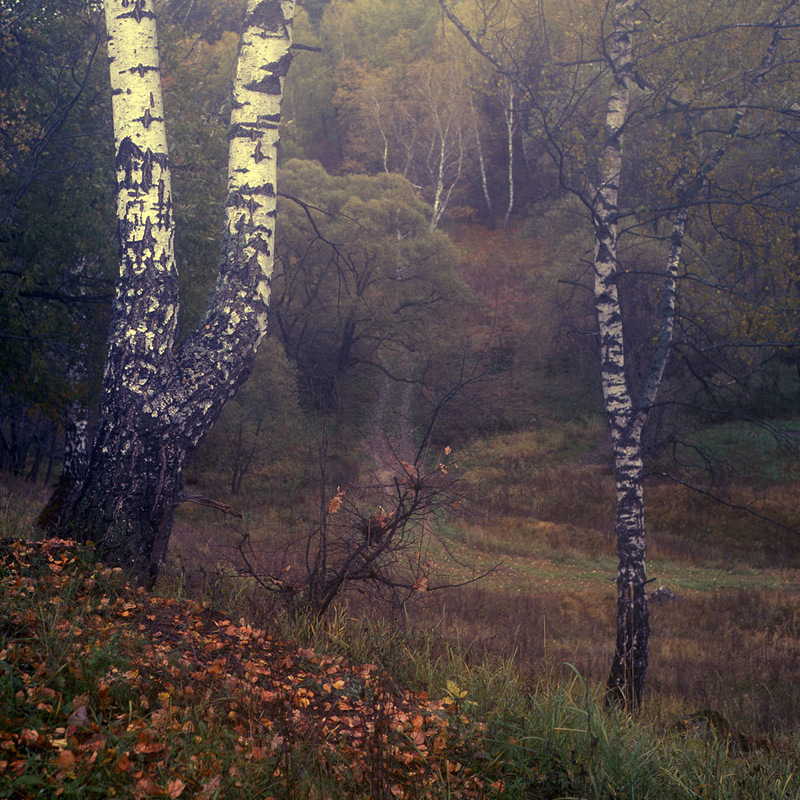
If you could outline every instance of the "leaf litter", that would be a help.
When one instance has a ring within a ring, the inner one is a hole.
[[[452,798],[498,797],[504,786],[476,769],[476,754],[482,750],[483,724],[466,716],[450,696],[437,701],[422,693],[393,688],[374,664],[352,664],[270,636],[241,620],[237,622],[195,602],[155,596],[124,583],[120,570],[94,563],[92,549],[57,539],[42,542],[0,540],[0,798],[79,797],[89,791],[115,797],[220,798],[228,796],[304,796],[303,781],[326,781],[344,797],[435,798],[445,792]]]

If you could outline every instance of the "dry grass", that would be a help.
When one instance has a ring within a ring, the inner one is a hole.
[[[459,578],[494,567],[492,575],[476,584],[425,597],[402,611],[402,627],[432,632],[442,646],[457,643],[468,659],[512,659],[524,683],[533,685],[537,676],[573,665],[591,681],[604,681],[613,646],[615,557],[611,518],[613,487],[604,459],[603,425],[596,424],[535,430],[478,441],[460,459],[476,501],[461,519],[444,521],[443,533],[462,566]],[[665,483],[648,486],[649,575],[678,594],[679,600],[653,604],[651,654],[646,704],[657,717],[669,720],[704,709],[716,710],[754,738],[790,736],[800,730],[800,599],[797,577],[800,566],[800,537],[713,502],[683,488]],[[221,578],[218,569],[234,565],[239,522],[200,506],[184,505],[178,512],[163,591],[185,591],[187,582],[215,602],[233,606],[268,623],[275,610],[252,587]],[[297,509],[277,507],[268,496],[247,495],[246,524],[253,535],[271,538],[276,545],[299,535],[305,525]],[[10,531],[23,531],[44,496],[25,484],[4,483],[3,512]],[[794,486],[772,483],[751,496],[761,512],[781,516],[788,524],[800,529]],[[351,599],[351,614],[359,613],[358,596]]]

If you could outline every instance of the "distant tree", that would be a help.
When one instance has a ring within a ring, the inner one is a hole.
[[[430,230],[429,211],[408,181],[395,174],[331,176],[316,162],[293,160],[283,166],[276,268],[270,315],[273,334],[282,338],[288,357],[297,364],[303,386],[318,410],[341,409],[343,388],[354,375],[371,375],[370,383],[380,383],[387,370],[396,378],[407,379],[403,359],[417,351],[419,342],[429,336],[432,322],[467,293],[455,272],[455,249],[443,232]]]
[[[411,63],[395,64],[379,73],[349,60],[339,66],[345,75],[335,98],[347,121],[346,155],[345,166],[353,171],[398,173],[418,188],[431,207],[430,227],[438,228],[475,157],[474,121],[470,106],[470,87],[457,64],[422,59]]]
[[[178,279],[173,255],[174,223],[154,9],[151,0],[109,0],[105,4],[115,132],[120,260],[96,435],[85,480],[67,505],[63,529],[82,540],[94,540],[101,559],[124,567],[136,580],[153,581],[165,557],[176,506],[184,499],[181,478],[187,455],[207,432],[230,397],[247,377],[266,326],[275,218],[275,171],[282,86],[290,61],[293,0],[252,0],[248,2],[236,75],[231,116],[228,188],[219,275],[203,319],[180,345],[175,339],[178,311]]]

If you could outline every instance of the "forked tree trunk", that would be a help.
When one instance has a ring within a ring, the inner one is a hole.
[[[276,208],[275,169],[283,78],[288,70],[293,0],[249,0],[237,68],[231,118],[228,191],[219,276],[207,310],[198,327],[178,350],[174,340],[178,311],[178,281],[173,252],[174,227],[153,0],[106,0],[116,153],[120,263],[101,396],[98,430],[85,480],[66,514],[64,529],[80,540],[93,540],[103,561],[121,566],[142,583],[155,579],[166,553],[175,509],[182,499],[181,479],[187,456],[213,424],[225,404],[249,374],[258,344],[265,331]]]

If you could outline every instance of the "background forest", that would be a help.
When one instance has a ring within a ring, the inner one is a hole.
[[[511,661],[523,684],[567,661],[589,680],[606,681],[615,631],[614,447],[604,407],[594,276],[596,237],[590,191],[600,181],[610,77],[603,48],[611,32],[610,5],[598,0],[460,0],[446,6],[473,36],[472,45],[435,0],[305,0],[298,10],[281,127],[276,248],[268,336],[260,347],[256,368],[194,455],[186,477],[187,502],[178,515],[160,588],[201,594],[259,619],[307,625],[355,657],[352,630],[381,627],[386,667],[401,675],[415,635],[427,641],[431,661],[459,641],[472,668]],[[798,457],[800,438],[800,77],[793,3],[744,0],[649,1],[635,10],[636,47],[617,213],[617,286],[626,351],[625,378],[635,402],[647,395],[650,367],[663,345],[666,294],[676,298],[666,366],[642,436],[652,620],[647,706],[675,718],[710,709],[753,738],[794,742],[800,721],[800,647]],[[0,3],[0,449],[6,529],[19,532],[37,516],[63,469],[94,423],[116,268],[113,141],[102,13],[84,0]],[[230,0],[174,0],[162,3],[159,34],[173,183],[183,336],[198,323],[216,276],[225,187],[231,76],[237,52],[241,3]],[[683,219],[682,250],[670,292],[664,288],[677,217]]]

